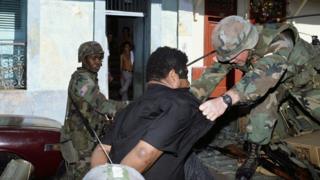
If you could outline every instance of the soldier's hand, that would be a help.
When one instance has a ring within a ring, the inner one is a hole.
[[[115,105],[116,109],[116,111],[118,111],[123,109],[131,102],[127,101],[113,101]]]
[[[112,107],[114,108],[109,108],[108,111],[107,116],[110,117],[114,117],[117,112],[116,106]]]
[[[224,102],[222,98],[223,97],[217,97],[217,98],[209,100],[200,105],[199,109],[201,110],[203,115],[207,117],[206,118],[212,121],[213,121],[220,116],[226,111],[228,107],[227,106]]]

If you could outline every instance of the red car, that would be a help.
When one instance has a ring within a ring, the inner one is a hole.
[[[41,117],[10,115],[0,115],[0,175],[8,163],[12,159],[18,159],[20,158],[28,161],[35,167],[32,176],[36,179],[47,179],[51,177],[54,177],[59,167],[63,161],[59,148],[60,131],[61,125],[59,122],[51,119]]]

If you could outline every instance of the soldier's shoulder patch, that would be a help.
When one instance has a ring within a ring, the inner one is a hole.
[[[85,84],[80,88],[80,93],[79,91],[80,96],[84,96],[87,92],[89,88],[88,89],[88,84],[89,83]]]

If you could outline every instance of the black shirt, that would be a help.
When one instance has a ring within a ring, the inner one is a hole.
[[[184,180],[184,164],[191,151],[191,149],[198,139],[204,135],[211,127],[213,123],[205,118],[198,109],[200,102],[186,89],[172,89],[162,85],[152,84],[148,88],[145,94],[116,115],[115,120],[115,126],[113,130],[112,137],[105,137],[103,144],[110,144],[110,139],[112,147],[110,154],[111,158],[114,163],[119,163],[131,149],[133,149],[139,140],[143,140],[163,152],[159,159],[154,163],[152,167],[143,174],[147,180],[171,180]]]

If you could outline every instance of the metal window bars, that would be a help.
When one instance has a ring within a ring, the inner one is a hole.
[[[106,10],[122,11],[135,12],[145,12],[147,1],[145,0],[106,0]]]
[[[14,43],[0,42],[0,89],[4,90],[7,89],[26,89],[26,59],[25,57],[26,47],[25,43]]]

